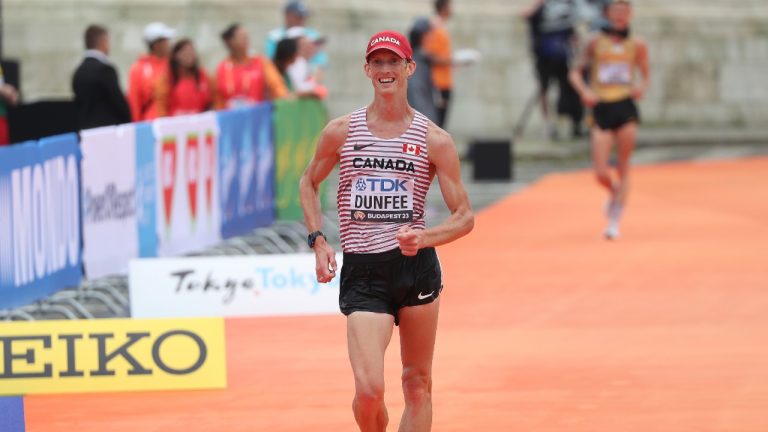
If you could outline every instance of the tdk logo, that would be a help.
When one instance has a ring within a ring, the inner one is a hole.
[[[54,157],[43,162],[11,170],[7,175],[0,174],[0,285],[20,287],[66,268],[78,265],[80,258],[79,184],[77,158],[73,155]]]
[[[368,178],[364,180],[367,182],[367,188],[369,188],[371,192],[398,192],[402,191],[407,192],[407,180],[392,179],[382,178]]]

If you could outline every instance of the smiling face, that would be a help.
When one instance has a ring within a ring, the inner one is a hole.
[[[406,91],[408,78],[412,75],[415,70],[415,63],[407,61],[388,49],[380,49],[373,52],[369,55],[368,60],[364,67],[366,75],[372,81],[375,92],[381,94],[388,94]]]

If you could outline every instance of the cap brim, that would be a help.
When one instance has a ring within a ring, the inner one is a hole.
[[[366,61],[374,52],[382,50],[388,50],[392,52],[393,52],[399,56],[404,59],[408,58],[400,48],[395,46],[387,45],[385,46],[381,46],[377,47],[370,51],[366,53],[366,57],[365,55]]]

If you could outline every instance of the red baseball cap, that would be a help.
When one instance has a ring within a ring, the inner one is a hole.
[[[383,31],[374,35],[370,40],[368,44],[365,57],[368,58],[372,52],[381,49],[388,49],[404,59],[411,60],[413,53],[413,51],[407,38],[399,32],[391,31]]]

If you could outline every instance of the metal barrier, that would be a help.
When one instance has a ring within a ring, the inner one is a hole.
[[[130,306],[128,288],[128,279],[126,275],[116,275],[92,280],[84,280],[79,286],[59,291],[47,298],[29,305],[13,309],[0,310],[0,321],[24,320],[29,321],[47,319],[88,319],[130,317]],[[190,254],[187,256],[227,256],[296,253],[309,251],[306,241],[306,229],[301,222],[277,222],[268,228],[259,228],[246,235],[227,239],[207,249]],[[335,213],[330,211],[325,213],[323,230],[328,234],[329,242],[338,246],[338,225]]]

